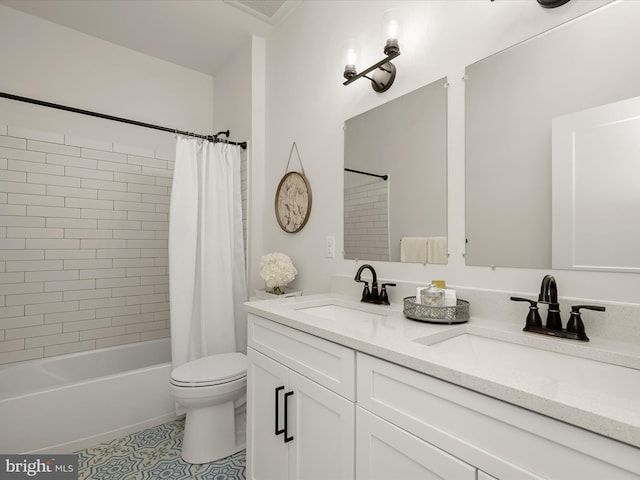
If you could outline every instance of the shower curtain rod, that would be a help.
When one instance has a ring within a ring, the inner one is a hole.
[[[388,179],[388,175],[381,175],[352,169],[346,168],[344,168],[344,171],[360,174],[365,175],[376,177],[380,178],[386,181]]]
[[[243,149],[247,149],[247,142],[236,142],[224,139],[219,139],[218,135],[224,134],[227,138],[229,135],[229,130],[219,132],[214,135],[206,135],[196,134],[192,132],[182,131],[175,129],[151,124],[114,116],[62,105],[35,99],[15,95],[3,92],[0,92],[0,97],[23,102],[76,113],[110,120],[128,124],[157,130],[206,139],[215,143],[225,143],[239,146]]]

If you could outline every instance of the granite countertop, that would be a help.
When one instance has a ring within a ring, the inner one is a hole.
[[[587,343],[548,337],[522,332],[522,326],[472,317],[469,322],[455,325],[422,323],[408,319],[402,314],[402,305],[381,306],[365,304],[344,295],[331,293],[272,300],[246,302],[248,312],[365,353],[522,407],[640,448],[640,347],[621,345],[593,338]],[[553,364],[570,379],[566,382],[553,378],[544,362]],[[465,344],[469,336],[458,336],[469,332],[479,343]],[[443,341],[457,336],[454,343]]]

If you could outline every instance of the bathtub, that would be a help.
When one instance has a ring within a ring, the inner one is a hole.
[[[69,453],[177,418],[169,387],[171,367],[170,339],[163,339],[0,366],[0,453]]]

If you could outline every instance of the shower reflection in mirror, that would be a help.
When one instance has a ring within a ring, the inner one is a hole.
[[[344,226],[344,257],[348,259],[447,264],[447,78],[442,78],[345,121]],[[387,176],[387,179],[356,172]]]

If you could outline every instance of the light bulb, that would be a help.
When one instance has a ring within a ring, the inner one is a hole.
[[[353,65],[355,66],[357,58],[357,54],[354,48],[351,48],[347,50],[346,55],[347,55],[346,64]]]
[[[384,12],[382,22],[382,31],[385,43],[384,51],[385,55],[396,53],[399,53],[399,37],[401,33],[401,17],[398,9],[390,9]]]
[[[344,70],[343,75],[347,80],[357,75],[358,51],[357,45],[355,40],[349,40],[347,44],[343,50],[343,60]]]

